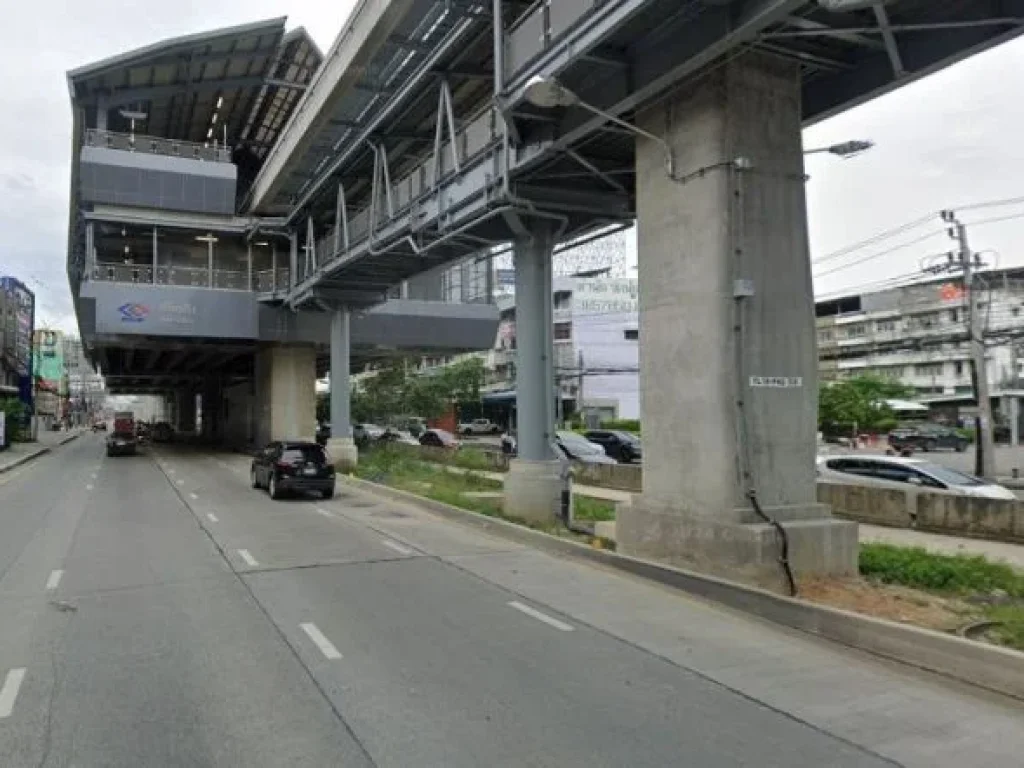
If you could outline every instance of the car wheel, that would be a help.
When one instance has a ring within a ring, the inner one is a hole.
[[[279,499],[281,495],[280,490],[278,487],[275,475],[271,474],[268,481],[267,490],[270,497],[275,500]]]
[[[258,489],[260,487],[257,474],[255,467],[252,467],[250,471],[251,479],[251,484],[254,489]]]
[[[335,487],[331,486],[330,488],[322,492],[322,498],[326,500],[332,499],[335,494]]]
[[[932,440],[924,442],[923,449],[924,452],[930,452],[935,450],[937,446],[936,441]]]

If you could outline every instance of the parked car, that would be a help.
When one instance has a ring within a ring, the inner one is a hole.
[[[336,483],[335,468],[331,465],[323,448],[315,442],[301,441],[277,441],[271,443],[254,456],[251,466],[251,483],[253,488],[265,488],[274,500],[289,492],[318,492],[326,499],[333,498]]]
[[[971,442],[954,429],[939,424],[924,424],[918,426],[897,428],[889,433],[888,442],[891,447],[898,452],[921,450],[927,452],[942,449],[952,449],[962,453]]]
[[[459,434],[464,436],[477,435],[497,435],[501,433],[501,427],[485,418],[478,418],[468,422],[459,423],[457,430]]]
[[[1004,500],[1015,500],[1016,496],[1007,488],[980,478],[919,458],[856,455],[820,456],[817,461],[817,473],[818,479],[837,483],[902,490],[918,489],[922,491]]]
[[[353,436],[356,443],[360,445],[364,445],[380,439],[384,435],[385,429],[377,425],[369,423],[354,424],[353,431]]]
[[[419,438],[419,444],[425,446],[451,449],[452,450],[459,448],[459,441],[449,432],[442,429],[432,428],[426,430]]]
[[[166,422],[157,422],[152,429],[152,439],[154,443],[170,443],[173,439],[174,431],[171,425]]]
[[[639,438],[628,432],[617,430],[591,430],[584,433],[584,437],[591,442],[601,445],[607,455],[622,463],[630,463],[641,460],[642,456],[641,444]]]
[[[409,432],[391,427],[387,427],[378,439],[378,442],[385,443],[393,443],[418,446],[420,443]]]
[[[602,446],[588,440],[578,433],[567,431],[558,431],[555,436],[554,447],[566,458],[584,463],[597,464],[616,464],[617,462],[607,454]]]
[[[107,423],[104,421],[97,421],[92,424],[92,432],[107,431]]]

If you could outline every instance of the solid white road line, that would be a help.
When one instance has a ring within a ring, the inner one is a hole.
[[[385,539],[381,541],[383,545],[402,555],[412,555],[412,550],[395,542]]]
[[[25,668],[16,668],[10,670],[7,675],[3,686],[0,690],[0,719],[6,718],[11,715],[18,693],[26,672]]]
[[[249,552],[246,548],[237,550],[240,557],[248,566],[253,567],[258,565],[258,563]]]
[[[319,649],[327,659],[339,659],[343,656],[337,649],[323,634],[315,624],[311,623],[301,623],[300,626]]]
[[[574,628],[570,625],[547,615],[518,601],[510,601],[508,605],[523,613],[564,632],[573,631]]]
[[[59,585],[63,574],[63,570],[53,570],[49,576],[46,583],[46,589],[51,591],[56,589]]]
[[[219,518],[215,515],[211,513],[208,513],[207,516],[210,521],[214,523],[219,522]]]
[[[195,493],[190,493],[189,495],[192,500],[198,500],[199,496]]]

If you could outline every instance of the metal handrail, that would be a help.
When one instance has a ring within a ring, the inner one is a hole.
[[[187,158],[215,162],[231,163],[231,148],[223,145],[213,146],[187,141],[174,140],[138,134],[129,134],[97,129],[85,129],[83,139],[83,146],[103,147],[127,151]]]

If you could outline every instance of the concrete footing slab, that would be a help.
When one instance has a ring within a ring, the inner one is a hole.
[[[762,522],[751,522],[745,513],[740,520],[724,520],[685,514],[676,509],[670,509],[637,495],[630,505],[618,505],[615,536],[618,551],[628,555],[657,561],[778,591],[784,591],[788,586],[781,563],[781,545],[779,533],[773,525]],[[820,507],[818,516],[808,517],[810,509],[788,519],[783,515],[777,516],[788,537],[788,558],[794,577],[819,576],[849,576],[857,574],[858,546],[857,524],[820,514],[828,508]]]
[[[533,461],[521,459],[516,459],[510,462],[509,469],[504,481],[504,511],[507,516],[531,522],[549,522],[557,519],[560,511],[562,485],[560,461]]]
[[[329,438],[326,444],[325,448],[336,471],[346,473],[354,469],[358,464],[358,450],[353,438]]]

